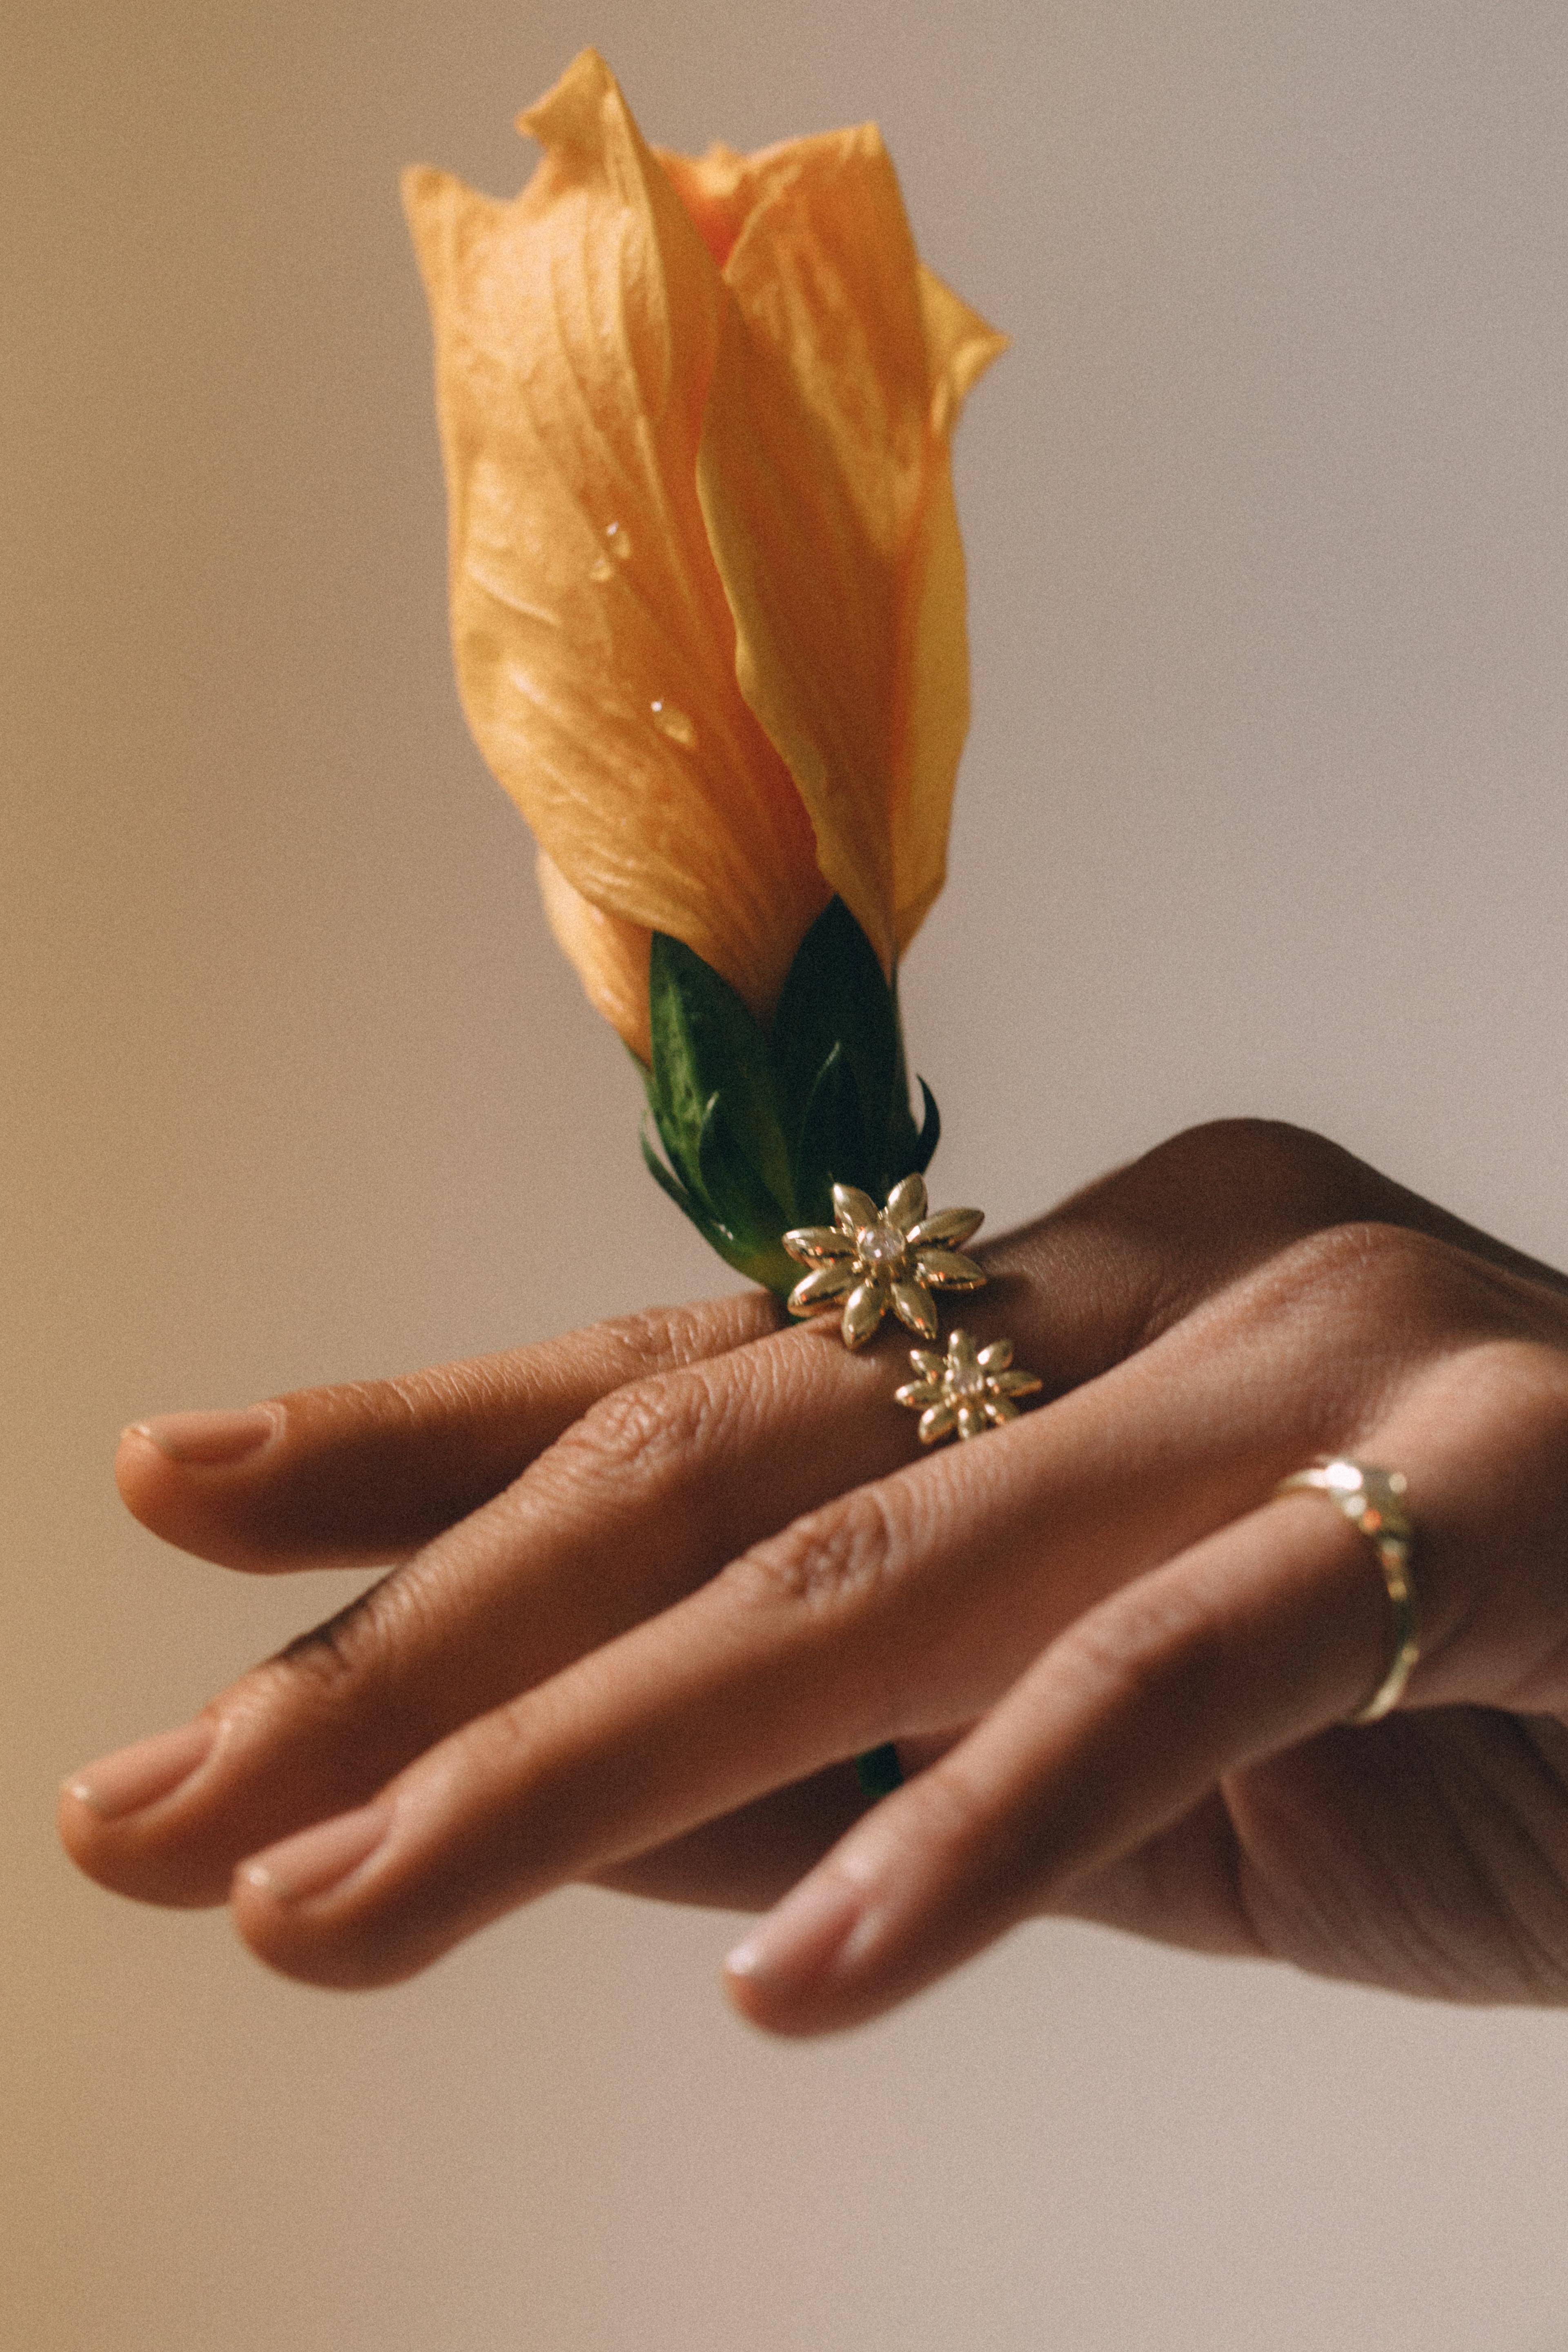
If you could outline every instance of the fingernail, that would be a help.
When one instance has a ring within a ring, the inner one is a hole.
[[[108,1821],[121,1819],[174,1792],[209,1755],[217,1731],[215,1722],[200,1718],[174,1729],[156,1735],[94,1762],[66,1781],[67,1791]]]
[[[865,1892],[832,1873],[810,1878],[794,1890],[755,1930],[729,1954],[725,1965],[728,1974],[763,1985],[770,1990],[802,1990],[823,1976],[843,1950],[864,1911]]]
[[[276,1410],[264,1404],[235,1411],[193,1411],[162,1415],[132,1424],[126,1433],[147,1437],[171,1459],[186,1465],[227,1466],[246,1458],[262,1447],[279,1424]]]
[[[243,1874],[247,1883],[285,1904],[320,1895],[340,1885],[376,1850],[390,1825],[392,1808],[386,1801],[378,1801],[315,1826],[283,1842],[246,1865]]]

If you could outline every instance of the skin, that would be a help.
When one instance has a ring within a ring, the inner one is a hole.
[[[274,1968],[314,1984],[367,1988],[408,1977],[488,1921],[566,1881],[588,1878],[661,1899],[776,1910],[730,1960],[731,1996],[753,2022],[786,2034],[831,2032],[887,2011],[1032,1915],[1073,1914],[1194,1949],[1285,1959],[1319,1973],[1458,2001],[1568,2000],[1568,1283],[1299,1129],[1233,1121],[1183,1135],[981,1254],[992,1279],[962,1310],[980,1341],[1006,1333],[1047,1392],[1016,1424],[924,1456],[890,1393],[908,1364],[892,1324],[859,1356],[826,1324],[790,1328],[763,1294],[641,1316],[481,1362],[276,1401],[266,1442],[236,1465],[178,1463],[140,1428],[123,1438],[116,1471],[131,1510],[184,1549],[247,1572],[399,1561],[358,1603],[240,1679],[198,1717],[211,1749],[167,1794],[118,1811],[89,1766],[61,1795],[61,1835],[79,1865],[106,1887],[163,1905],[231,1904],[241,1936]],[[1269,1499],[1282,1475],[1329,1453],[1406,1472],[1423,1652],[1398,1711],[1373,1727],[1348,1725],[1389,1664],[1393,1620],[1372,1547],[1319,1496]],[[908,1785],[868,1808],[846,1758],[896,1738]]]

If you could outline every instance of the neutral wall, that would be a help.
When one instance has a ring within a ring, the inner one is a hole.
[[[1568,2021],[1443,2011],[1062,1928],[1031,1930],[882,2029],[822,2049],[769,2047],[726,2015],[713,1983],[729,1923],[574,1893],[494,1930],[405,1990],[346,2000],[268,1978],[214,1916],[138,1911],[77,1880],[52,1844],[52,1783],[82,1757],[184,1716],[245,1662],[328,1609],[343,1581],[247,1582],[171,1556],[118,1514],[107,1465],[125,1418],[490,1348],[719,1277],[640,1171],[630,1077],[546,940],[522,831],[465,740],[448,673],[426,328],[394,194],[398,164],[424,157],[508,191],[528,166],[509,121],[590,37],[610,54],[651,136],[689,147],[880,118],[927,255],[1016,340],[964,423],[959,482],[971,555],[976,708],[946,895],[906,970],[910,1037],[946,1113],[943,1190],[1012,1217],[1194,1118],[1247,1108],[1305,1119],[1539,1254],[1568,1258],[1565,1196],[1568,14],[1523,0],[1178,0],[541,4],[15,0],[0,16],[3,934],[4,1954],[0,2339],[18,2352],[797,2352],[1259,2347],[1529,2352],[1568,2344]]]

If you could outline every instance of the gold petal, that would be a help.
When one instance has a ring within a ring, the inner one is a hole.
[[[895,1391],[895,1401],[908,1407],[925,1406],[942,1400],[943,1391],[942,1381],[934,1380],[924,1380],[905,1384]]]
[[[1034,1393],[1041,1390],[1044,1384],[1039,1377],[1022,1370],[1007,1370],[997,1374],[991,1384],[997,1393],[1005,1397]]]
[[[863,1281],[851,1290],[845,1303],[842,1323],[843,1339],[851,1349],[861,1347],[876,1331],[889,1303],[888,1293],[875,1281]]]
[[[931,1444],[950,1433],[957,1423],[957,1411],[952,1404],[943,1402],[934,1405],[923,1413],[918,1427],[918,1434],[922,1444]]]
[[[891,1303],[895,1313],[904,1325],[925,1339],[934,1339],[938,1332],[937,1310],[930,1293],[921,1283],[912,1281],[895,1281],[890,1286]]]
[[[782,1236],[783,1245],[787,1253],[798,1262],[813,1265],[855,1255],[853,1240],[833,1228],[813,1227],[787,1230]]]
[[[957,1409],[960,1439],[970,1440],[983,1433],[987,1425],[983,1407],[965,1401]]]
[[[920,1349],[910,1350],[910,1360],[912,1367],[924,1378],[941,1381],[945,1370],[945,1359],[942,1355]]]
[[[955,1328],[950,1335],[947,1361],[947,1376],[953,1380],[968,1380],[973,1378],[979,1366],[973,1336],[963,1328]]]
[[[857,1187],[835,1183],[831,1189],[838,1228],[850,1236],[863,1229],[876,1224],[879,1213],[876,1205],[865,1192]]]
[[[916,1270],[921,1278],[933,1286],[947,1289],[972,1289],[984,1286],[987,1279],[985,1272],[976,1262],[958,1252],[938,1247],[919,1250],[916,1259]]]
[[[1018,1408],[1004,1396],[993,1395],[985,1399],[984,1409],[987,1419],[996,1425],[1018,1418]]]
[[[1012,1361],[1013,1343],[1010,1339],[1002,1338],[991,1343],[979,1351],[978,1361],[980,1368],[989,1373],[998,1373],[1005,1370]]]
[[[984,1213],[971,1208],[953,1208],[924,1217],[909,1236],[916,1248],[931,1244],[942,1244],[953,1247],[961,1247],[977,1232],[984,1222]]]
[[[513,204],[493,202],[437,171],[408,173],[403,189],[435,326],[439,420],[449,496],[451,626],[463,704],[479,747],[573,891],[610,916],[683,939],[766,1017],[803,931],[827,898],[811,824],[784,761],[744,698],[735,674],[735,626],[708,540],[695,485],[704,400],[732,300],[696,226],[642,138],[603,59],[585,51],[524,121],[546,151],[532,181]],[[603,978],[593,927],[562,922],[554,916],[595,1000],[614,1012],[621,997]]]
[[[791,1292],[788,1304],[791,1312],[799,1315],[815,1312],[843,1297],[856,1283],[856,1270],[853,1262],[842,1262],[821,1266],[800,1281]]]
[[[926,1213],[928,1202],[924,1180],[917,1173],[900,1180],[889,1195],[886,1212],[887,1218],[908,1236]]]

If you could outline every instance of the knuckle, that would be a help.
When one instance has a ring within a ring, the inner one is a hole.
[[[1304,1297],[1337,1308],[1352,1298],[1365,1327],[1399,1340],[1415,1326],[1424,1328],[1452,1316],[1465,1297],[1465,1263],[1451,1245],[1413,1230],[1376,1220],[1354,1219],[1329,1226],[1297,1240],[1270,1261],[1258,1283],[1258,1298],[1270,1310]]]
[[[406,1621],[416,1604],[416,1587],[405,1572],[395,1570],[321,1623],[300,1635],[254,1670],[237,1687],[239,1707],[245,1711],[315,1702],[331,1706],[342,1692],[360,1684],[386,1656],[406,1628]]]
[[[1053,1644],[1053,1667],[1078,1701],[1098,1712],[1137,1713],[1168,1685],[1175,1670],[1201,1673],[1205,1659],[1222,1654],[1225,1632],[1218,1613],[1201,1592],[1173,1579],[1157,1576],[1142,1580],[1074,1622]]]
[[[1511,1337],[1490,1339],[1462,1352],[1444,1368],[1442,1385],[1453,1421],[1468,1432],[1469,1448],[1497,1465],[1517,1488],[1526,1488],[1534,1497],[1550,1497],[1556,1508],[1568,1486],[1568,1358],[1559,1347]]]
[[[735,1381],[718,1377],[704,1365],[630,1382],[604,1396],[558,1441],[552,1450],[553,1465],[574,1483],[594,1486],[635,1476],[642,1488],[683,1486],[712,1454],[735,1407]]]
[[[596,1327],[598,1335],[626,1366],[626,1379],[633,1380],[673,1369],[690,1359],[693,1316],[690,1309],[654,1307],[611,1318]]]
[[[773,1327],[778,1316],[765,1293],[757,1292],[723,1299],[671,1307],[653,1307],[610,1318],[594,1328],[623,1383],[693,1367]]]
[[[805,1517],[746,1553],[727,1573],[767,1606],[780,1603],[812,1613],[832,1611],[869,1594],[897,1572],[911,1549],[904,1513],[895,1499],[891,1482],[864,1486]]]
[[[1322,1223],[1353,1214],[1365,1196],[1366,1168],[1346,1150],[1317,1133],[1285,1121],[1257,1118],[1229,1118],[1197,1124],[1160,1144],[1141,1164],[1165,1182],[1174,1176],[1187,1188],[1207,1192],[1217,1183],[1227,1202],[1268,1202],[1271,1216],[1288,1202],[1297,1213]]]

